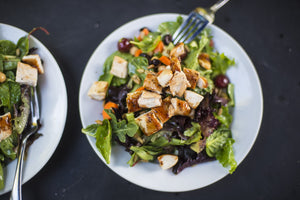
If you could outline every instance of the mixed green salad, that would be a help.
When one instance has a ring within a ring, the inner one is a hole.
[[[175,21],[161,23],[155,32],[146,27],[141,28],[137,37],[132,39],[122,38],[117,42],[119,49],[107,58],[103,67],[103,74],[93,83],[87,95],[96,100],[104,100],[103,121],[96,120],[96,123],[83,128],[82,132],[96,138],[96,145],[106,162],[110,164],[111,150],[113,144],[122,145],[131,156],[128,163],[131,167],[141,161],[158,163],[164,169],[171,169],[176,175],[187,167],[200,163],[212,160],[217,160],[233,174],[237,166],[234,156],[232,133],[230,127],[233,119],[231,114],[234,106],[234,86],[226,75],[227,69],[235,64],[234,60],[215,50],[213,40],[210,29],[206,29],[194,40],[187,44],[180,43],[176,45],[172,43],[172,36],[182,22],[180,15]]]
[[[42,62],[38,54],[34,54],[35,48],[29,48],[29,37],[31,33],[37,29],[34,29],[33,31],[18,40],[17,44],[9,40],[0,40],[0,189],[4,188],[4,182],[5,178],[3,174],[3,169],[8,163],[16,158],[18,152],[18,148],[22,136],[22,132],[27,128],[27,124],[29,124],[31,87],[35,87],[37,85],[38,73],[44,73]],[[34,142],[32,141],[38,137],[35,136],[28,142]]]

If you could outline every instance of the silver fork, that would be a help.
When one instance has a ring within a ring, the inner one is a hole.
[[[173,43],[176,44],[181,42],[188,43],[192,41],[207,25],[213,23],[215,16],[216,11],[218,10],[230,0],[219,0],[219,1],[209,8],[206,8],[198,7],[193,11],[190,13],[188,17],[181,25],[176,31],[173,35]]]
[[[29,131],[24,131],[22,134],[22,138],[21,146],[19,151],[17,164],[13,186],[11,194],[10,200],[22,200],[22,192],[21,188],[22,182],[23,162],[23,160],[26,148],[27,141],[30,136],[37,132],[37,131],[39,127],[39,117],[40,119],[39,105],[36,87],[32,87],[34,88],[31,88],[31,98],[30,102],[31,114],[31,127]]]

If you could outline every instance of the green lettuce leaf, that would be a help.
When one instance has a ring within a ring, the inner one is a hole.
[[[235,106],[234,93],[234,84],[230,83],[229,82],[227,89],[227,93],[230,99],[229,103],[228,101],[228,106],[232,106],[233,107]]]
[[[98,126],[96,133],[96,146],[102,155],[108,165],[110,163],[111,147],[112,129],[110,123],[111,122],[107,119],[104,119],[102,123],[102,125]]]
[[[220,128],[215,131],[207,138],[206,145],[206,151],[207,155],[211,157],[215,157],[218,152],[222,150],[224,146],[227,141],[227,140],[231,135],[231,133],[230,129],[224,128]]]
[[[232,116],[229,112],[229,110],[228,106],[224,107],[223,105],[221,108],[222,109],[222,113],[220,115],[214,114],[215,118],[219,120],[225,127],[229,128],[232,122]]]
[[[2,153],[3,154],[7,157],[11,159],[12,160],[14,160],[16,158],[17,152],[15,149],[14,141],[12,140],[14,140],[14,136],[12,133],[12,135],[5,139],[0,142],[0,149]]]
[[[234,59],[230,59],[223,53],[221,54],[217,52],[218,53],[212,53],[214,54],[210,55],[210,58],[212,62],[212,69],[213,71],[212,76],[213,78],[220,74],[225,74],[229,67],[235,65],[235,63]]]
[[[99,126],[102,126],[99,124],[93,124],[89,125],[85,128],[83,128],[81,129],[82,133],[83,133],[90,136],[95,137],[96,137],[96,133]]]
[[[173,35],[182,23],[183,22],[183,18],[180,16],[178,16],[176,21],[174,21],[164,22],[160,24],[157,31],[161,33],[163,35],[164,35],[168,34]]]
[[[233,147],[234,139],[230,138],[228,138],[227,141],[224,146],[223,149],[216,154],[216,158],[223,166],[224,167],[230,167],[229,171],[231,175],[234,172],[237,166],[237,162],[235,160],[234,156]]]
[[[129,76],[137,75],[141,80],[141,82],[143,82],[146,76],[145,70],[146,72],[148,65],[148,60],[144,57],[133,57],[128,64],[128,70]]]
[[[186,129],[188,130],[185,130],[183,134],[185,135],[183,136],[187,136],[190,137],[194,135],[195,133],[200,132],[201,132],[201,131],[200,127],[201,128],[199,123],[193,122],[191,122],[192,126],[193,127]]]
[[[142,41],[136,42],[138,41],[130,41],[130,42],[138,47],[143,51],[141,52],[147,53],[153,51],[161,40],[161,37],[159,33],[155,32],[151,32],[146,36],[144,37]]]

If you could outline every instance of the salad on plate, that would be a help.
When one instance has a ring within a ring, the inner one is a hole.
[[[0,40],[0,189],[4,188],[4,182],[5,178],[3,173],[3,169],[6,165],[17,157],[18,150],[21,140],[23,131],[26,130],[28,124],[30,124],[30,98],[32,90],[32,87],[36,87],[38,83],[38,74],[44,74],[44,70],[42,61],[39,55],[34,53],[37,48],[29,48],[29,37],[34,31],[41,28],[34,28],[31,32],[18,40],[17,44],[9,40]],[[28,142],[31,143],[41,135],[36,133]]]
[[[131,157],[128,161],[128,166],[133,166],[140,162],[151,162],[158,163],[162,169],[171,169],[176,175],[186,168],[206,161],[217,160],[232,173],[235,171],[237,164],[234,157],[233,140],[230,127],[233,119],[231,114],[234,107],[234,86],[226,75],[227,69],[235,64],[233,60],[215,50],[213,39],[209,28],[202,31],[197,38],[188,44],[180,43],[176,45],[172,43],[172,35],[182,22],[182,17],[178,16],[177,21],[164,22],[159,25],[156,31],[150,30],[146,27],[141,28],[133,39],[123,38],[116,42],[118,49],[105,60],[103,74],[90,87],[88,94],[92,99],[104,101],[103,120],[96,119],[95,123],[83,128],[82,132],[94,137],[96,146],[105,160],[109,165],[112,145],[122,145]]]

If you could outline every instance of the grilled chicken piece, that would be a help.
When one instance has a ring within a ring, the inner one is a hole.
[[[165,170],[170,168],[174,166],[175,166],[178,161],[178,156],[169,154],[164,154],[157,157],[157,158],[159,162],[161,168]]]
[[[186,89],[186,88],[191,86],[186,77],[185,73],[181,71],[181,72],[176,71],[174,74],[174,75],[169,84],[171,93],[173,96],[177,96],[181,97],[184,93]]]
[[[157,75],[156,74],[152,72],[148,72],[144,81],[143,86],[146,90],[149,90],[157,93],[160,94],[162,93],[162,88],[159,84],[157,79]]]
[[[159,94],[147,91],[142,91],[142,93],[138,100],[138,103],[139,107],[144,108],[151,108],[161,106],[162,101],[161,96]]]
[[[178,99],[179,98],[172,98],[171,101],[171,105],[169,107],[169,116],[181,115],[186,116],[190,116],[191,110],[190,106],[189,105],[186,101]]]
[[[37,84],[38,76],[38,72],[37,68],[31,66],[27,64],[21,63],[23,62],[18,62],[16,74],[16,82],[20,83],[21,84],[29,85],[35,87]]]
[[[163,128],[163,125],[156,116],[152,110],[148,112],[141,115],[135,119],[136,122],[139,126],[145,135],[148,136],[153,135],[151,134],[155,133]]]
[[[0,117],[0,141],[1,141],[9,137],[12,133],[12,127],[11,116],[10,112],[9,112],[1,116]]]
[[[163,87],[167,87],[169,83],[170,79],[171,80],[173,76],[172,70],[168,69],[164,69],[166,70],[161,71],[158,76],[157,79],[159,84]]]
[[[186,49],[185,51],[184,43],[178,43],[180,44],[176,45],[177,46],[173,48],[170,53],[170,57],[173,57],[174,56],[178,58],[184,57],[186,54]]]
[[[136,92],[128,93],[127,96],[126,101],[129,114],[131,112],[135,112],[140,110],[143,109],[139,106],[138,101],[138,100],[141,95],[143,91],[134,91]]]
[[[198,56],[198,61],[200,65],[204,68],[208,70],[211,69],[211,63],[209,58],[209,54],[205,53],[203,53]]]
[[[183,71],[185,74],[190,84],[192,89],[195,89],[197,85],[198,79],[199,81],[200,73],[197,71],[192,69],[184,68]]]
[[[202,76],[200,76],[198,80],[197,85],[199,88],[203,89],[208,87],[208,82],[206,78]]]
[[[108,82],[104,81],[98,81],[94,82],[90,89],[89,88],[88,95],[89,97],[95,100],[100,100],[98,101],[105,99],[106,94],[108,87]]]
[[[172,116],[169,115],[169,107],[171,104],[171,97],[166,97],[164,100],[163,98],[162,105],[158,107],[152,109],[155,114],[159,120],[163,123],[167,122]]]
[[[171,60],[171,68],[173,72],[177,71],[181,72],[179,71],[183,71],[181,69],[181,64],[179,59],[177,58],[179,57],[172,56],[170,60]]]
[[[195,92],[188,90],[186,90],[184,94],[184,97],[186,101],[187,101],[191,108],[195,109],[196,108],[197,108],[200,103],[204,98],[202,95],[198,94]]]
[[[33,55],[28,55],[23,57],[22,60],[23,62],[32,66],[33,66],[37,67],[38,71],[40,74],[44,74],[44,69],[39,55],[37,54],[31,54]]]
[[[110,73],[120,78],[126,78],[128,73],[127,67],[128,63],[126,60],[118,56],[114,56],[114,57]]]

